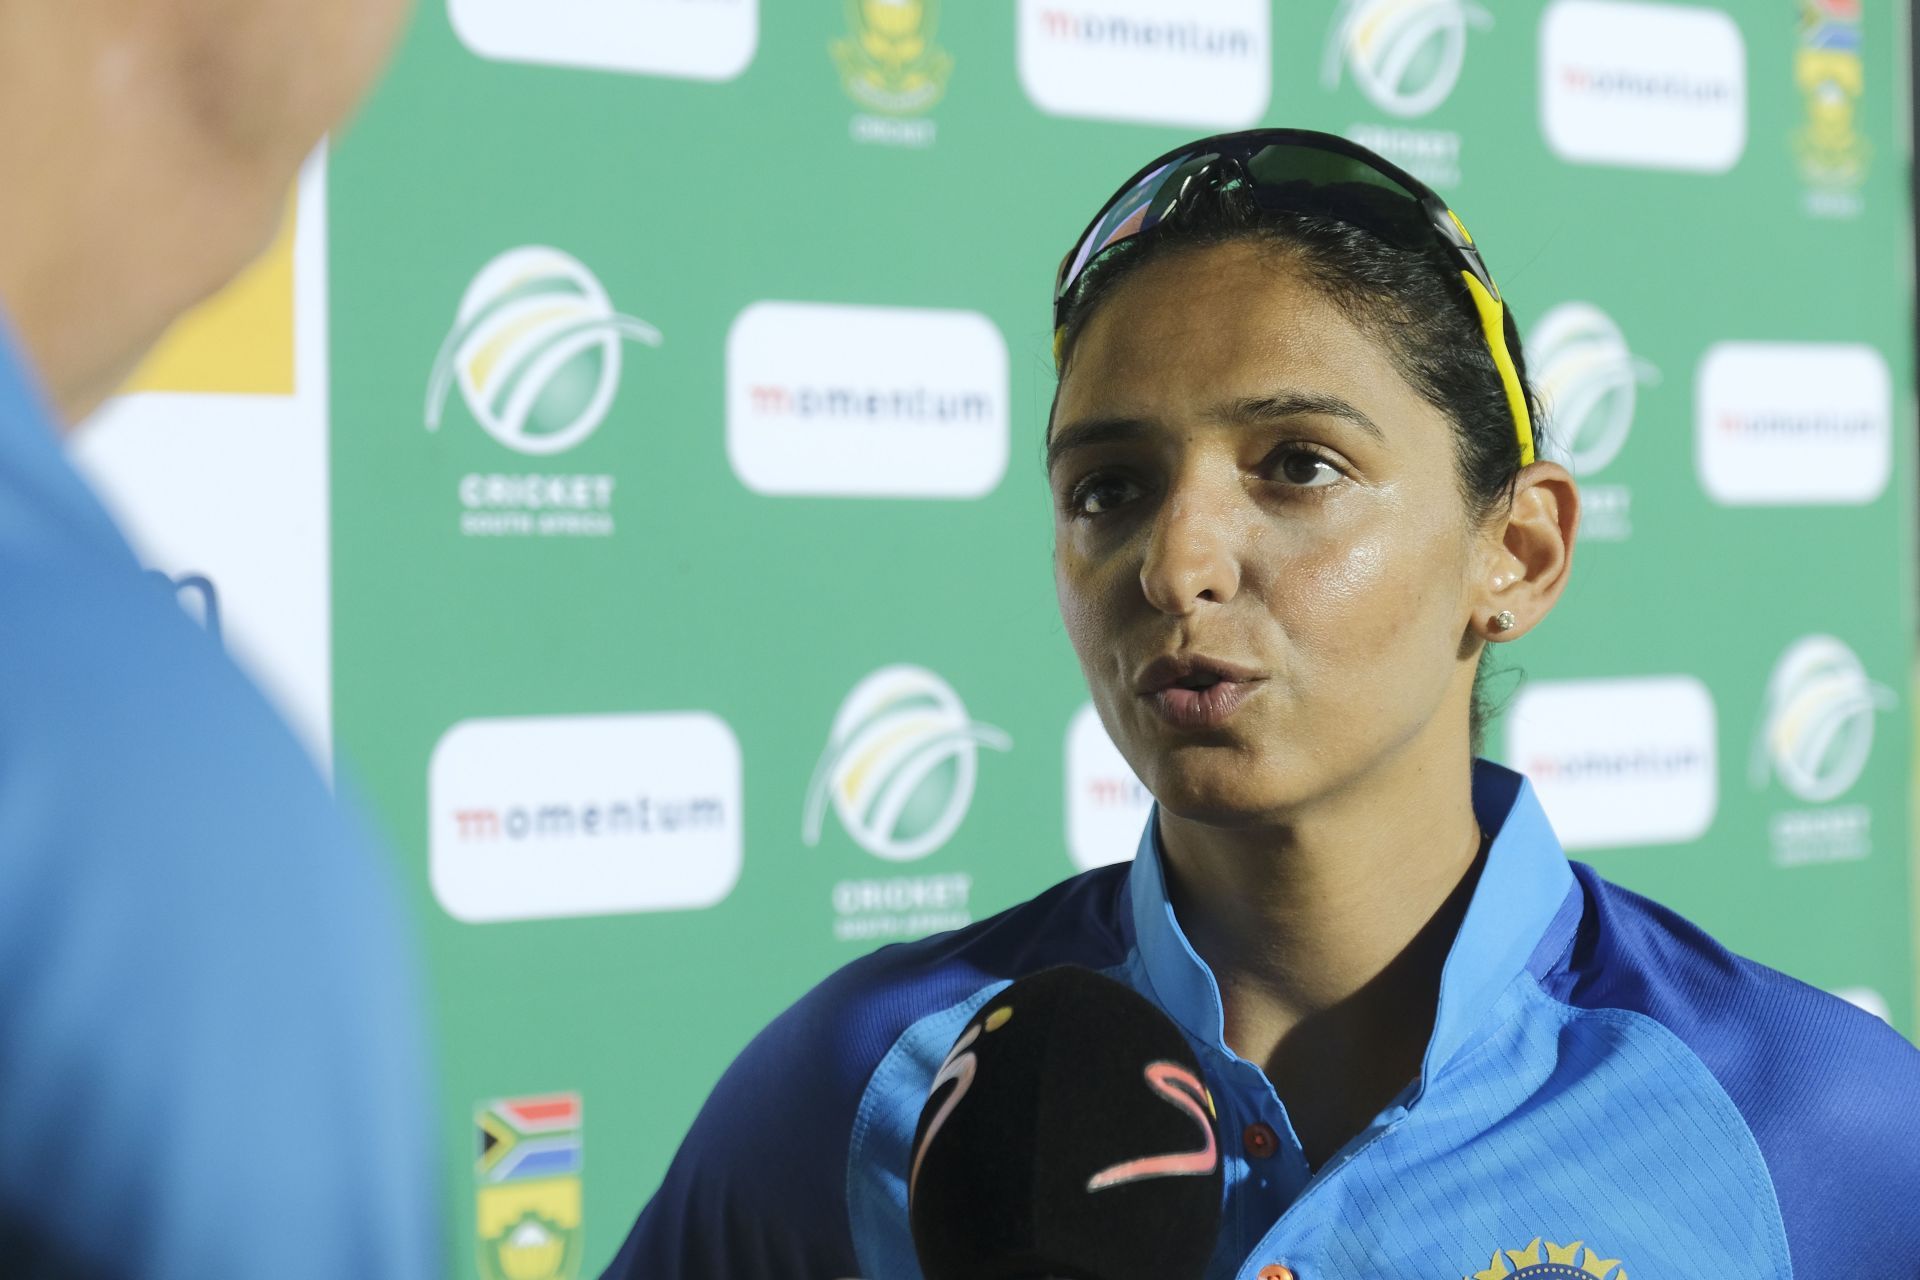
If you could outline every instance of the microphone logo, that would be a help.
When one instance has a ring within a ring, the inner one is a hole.
[[[1155,1094],[1194,1121],[1204,1142],[1197,1150],[1149,1156],[1118,1163],[1093,1175],[1086,1186],[1089,1192],[1154,1178],[1211,1174],[1218,1164],[1218,1146],[1212,1121],[1214,1110],[1210,1094],[1194,1073],[1175,1063],[1156,1060],[1144,1069],[1145,1080]]]

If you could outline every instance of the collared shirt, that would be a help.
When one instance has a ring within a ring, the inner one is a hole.
[[[1193,1046],[1219,1109],[1226,1163],[1222,1228],[1207,1280],[1255,1280],[1275,1265],[1301,1280],[1848,1280],[1863,1274],[1920,1277],[1920,1053],[1883,1023],[1838,999],[1729,952],[1675,914],[1567,861],[1529,783],[1514,771],[1477,759],[1472,804],[1491,845],[1442,973],[1434,1025],[1417,1080],[1319,1168],[1309,1168],[1283,1103],[1260,1068],[1225,1045],[1219,987],[1174,917],[1151,818],[1132,864],[1091,871],[969,929],[883,949],[836,972],[763,1031],[723,1076],[608,1275],[619,1280],[839,1280],[915,1280],[905,1192],[911,1137],[934,1075],[964,1023],[1011,980],[1057,963],[1079,963],[1125,982],[1170,1014]]]
[[[434,1126],[417,985],[392,884],[362,833],[343,819],[301,747],[208,633],[185,616],[165,578],[143,570],[105,510],[67,462],[45,403],[0,328],[0,1131],[0,1271],[7,1275],[286,1280],[440,1276]]]

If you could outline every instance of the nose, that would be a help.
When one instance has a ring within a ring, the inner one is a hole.
[[[1241,563],[1236,547],[1234,522],[1226,503],[1205,501],[1204,496],[1187,489],[1175,489],[1156,513],[1140,575],[1142,592],[1157,611],[1182,618],[1197,611],[1204,604],[1223,604],[1235,597],[1241,585]]]

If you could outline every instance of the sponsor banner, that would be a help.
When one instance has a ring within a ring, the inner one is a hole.
[[[1695,457],[1701,484],[1713,501],[1729,505],[1859,504],[1874,501],[1884,492],[1892,472],[1892,377],[1884,358],[1872,346],[1844,343],[1724,342],[1711,346],[1697,369],[1695,385]]]
[[[447,913],[469,923],[702,908],[722,902],[737,881],[742,867],[741,754],[734,733],[722,719],[708,712],[649,713],[471,719],[452,726],[434,748],[428,770],[430,879],[436,897]]]
[[[1717,717],[1707,686],[1691,675],[1660,676],[1543,682],[1522,688],[1507,719],[1507,760],[1529,777],[1565,849],[1571,850],[1689,842],[1705,834],[1718,808]]]
[[[1721,173],[1739,161],[1748,140],[1746,54],[1741,30],[1725,11],[1704,7],[1605,0],[1554,0],[1543,17],[1540,32],[1541,122],[1548,145],[1562,159],[1577,163]]]
[[[1231,128],[1255,125],[1266,112],[1271,96],[1271,6],[1263,0],[1018,0],[1017,55],[1021,84],[1032,103],[1048,114],[1139,123]]]
[[[861,680],[841,703],[809,787],[802,818],[802,837],[810,847],[820,842],[829,805],[853,841],[878,858],[899,862],[918,860],[941,848],[959,828],[970,806],[978,772],[978,749],[1010,750],[1012,740],[1000,728],[974,721],[952,687],[930,670],[905,664],[883,667]]]
[[[734,321],[727,339],[727,450],[735,472],[745,486],[763,494],[849,497],[978,498],[998,487],[1008,463],[1008,354],[1004,338],[990,320],[976,312],[768,301],[749,305]]]
[[[1140,782],[1106,732],[1091,702],[1081,705],[1070,722],[1065,741],[1066,815],[1067,850],[1074,865],[1082,871],[1133,859],[1153,805],[1152,796]]]
[[[476,1262],[483,1280],[572,1280],[580,1274],[584,1244],[582,1224],[582,1107],[579,1093],[492,1099],[475,1107]]]
[[[758,0],[545,0],[535,7],[518,0],[448,0],[448,17],[458,38],[478,56],[494,59],[703,80],[730,80],[740,75],[753,60],[758,40]]]

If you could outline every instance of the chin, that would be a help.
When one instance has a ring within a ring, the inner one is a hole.
[[[1232,827],[1261,825],[1300,800],[1301,771],[1240,746],[1187,746],[1162,751],[1152,758],[1141,776],[1162,809],[1180,818],[1213,826]]]

